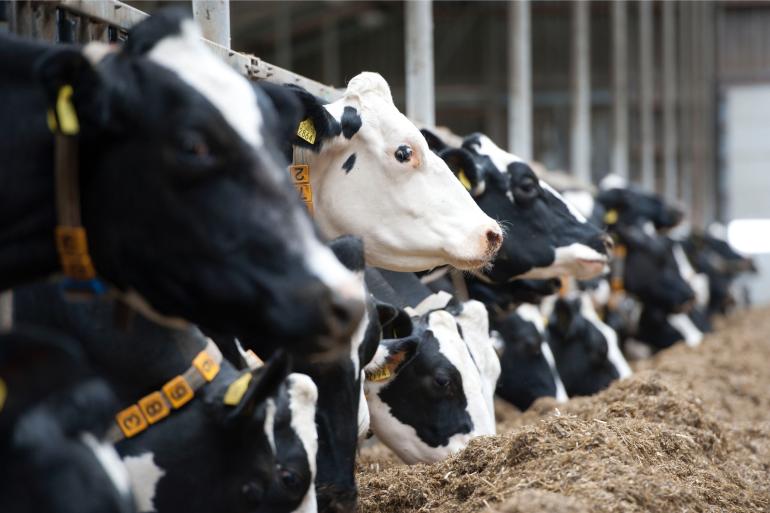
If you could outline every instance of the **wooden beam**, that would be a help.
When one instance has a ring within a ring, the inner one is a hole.
[[[433,34],[432,0],[408,0],[405,4],[405,31],[406,39],[405,43],[406,61],[406,114],[411,120],[419,125],[435,126],[434,67]]]
[[[614,0],[611,7],[612,11],[612,60],[613,100],[612,104],[613,118],[612,149],[612,172],[624,178],[629,179],[629,118],[628,95],[628,38],[627,5],[626,0]]]
[[[571,148],[570,168],[573,175],[587,183],[591,183],[591,154],[590,147],[591,111],[590,94],[591,90],[590,71],[590,1],[577,1],[572,3],[572,62],[571,66],[572,82]]]
[[[508,143],[509,151],[528,161],[533,159],[532,124],[532,88],[531,39],[531,8],[529,0],[511,0],[508,4]]]

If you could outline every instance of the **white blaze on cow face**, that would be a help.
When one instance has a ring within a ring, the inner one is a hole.
[[[682,336],[687,346],[694,347],[699,346],[703,339],[703,334],[695,325],[687,314],[671,314],[666,317],[668,321]]]
[[[558,402],[566,402],[569,398],[556,366],[555,358],[545,338],[545,320],[543,315],[537,306],[525,303],[516,308],[516,313],[524,319],[534,325],[543,338],[541,345],[541,351],[548,365],[556,387],[556,393],[555,397]]]
[[[151,60],[173,71],[184,81],[205,97],[223,116],[234,130],[248,143],[255,147],[260,147],[262,143],[261,129],[262,117],[258,107],[255,93],[248,81],[210,51],[204,43],[199,29],[194,21],[187,19],[182,22],[179,34],[165,38],[156,44],[148,55]]]
[[[343,98],[326,106],[327,111],[340,122],[346,107],[354,108],[362,123],[358,131],[349,138],[342,134],[325,143],[319,155],[309,155],[316,222],[330,239],[345,234],[354,234],[364,239],[367,264],[398,271],[419,271],[447,264],[463,269],[479,268],[489,261],[499,247],[503,234],[498,224],[482,212],[444,162],[430,151],[423,135],[394,105],[388,83],[377,73],[362,73],[351,80]],[[400,147],[408,147],[411,153],[409,160],[401,161],[395,155]],[[347,173],[342,166],[354,154],[356,163]]]
[[[131,487],[138,513],[148,513],[156,511],[154,504],[154,499],[159,481],[167,473],[154,463],[154,455],[150,451],[137,456],[127,456],[123,459],[123,463],[128,471],[131,479]]]
[[[461,312],[455,318],[462,330],[462,336],[471,354],[473,360],[480,373],[482,384],[482,393],[487,403],[487,416],[492,419],[492,434],[494,434],[494,394],[501,371],[500,361],[495,349],[495,340],[490,336],[489,323],[489,317],[486,306],[478,301],[472,300],[463,303]]]
[[[308,375],[293,373],[288,376],[289,405],[291,412],[291,427],[300,440],[307,455],[308,463],[311,473],[310,486],[300,504],[292,513],[316,513],[317,505],[315,488],[316,468],[316,462],[318,447],[318,440],[315,420],[318,391],[316,385]]]
[[[624,379],[633,373],[626,359],[620,350],[616,332],[599,318],[595,309],[591,298],[588,293],[581,293],[581,302],[580,313],[585,318],[602,334],[606,341],[608,350],[607,357],[611,364],[615,367],[618,372],[620,379]]]

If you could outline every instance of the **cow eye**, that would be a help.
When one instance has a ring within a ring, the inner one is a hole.
[[[515,187],[514,192],[516,199],[523,200],[530,200],[536,197],[539,191],[538,185],[535,180],[529,177],[524,177]]]
[[[284,468],[279,465],[278,468],[278,474],[282,484],[288,489],[292,489],[297,487],[301,484],[299,475],[295,472],[289,469]]]
[[[241,492],[244,498],[249,504],[254,505],[259,505],[262,501],[263,497],[263,493],[261,487],[255,482],[249,482],[242,485]]]
[[[210,148],[205,138],[201,133],[194,131],[188,131],[180,134],[177,145],[177,153],[181,161],[186,164],[191,164],[204,165],[213,163],[214,158]]]
[[[411,147],[407,145],[400,145],[396,150],[394,154],[395,158],[401,163],[408,162],[411,158],[413,154],[413,151]]]
[[[445,388],[449,386],[450,382],[450,377],[444,374],[438,374],[434,376],[434,382],[437,386],[441,388]]]

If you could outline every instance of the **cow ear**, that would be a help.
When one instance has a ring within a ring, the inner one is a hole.
[[[76,47],[58,47],[47,52],[39,58],[35,65],[36,74],[45,92],[49,107],[56,118],[49,119],[49,123],[55,120],[62,129],[69,127],[77,133],[83,124],[98,128],[106,127],[110,115],[109,96],[108,89],[101,76],[81,49]]]
[[[300,122],[303,118],[304,108],[298,97],[283,86],[266,82],[252,84],[255,91],[260,109],[267,118],[266,126],[276,127],[275,139],[281,143],[285,143],[293,139]]]
[[[470,194],[475,197],[483,193],[485,185],[484,180],[483,171],[476,163],[471,153],[462,148],[449,148],[440,152],[439,155],[447,164],[450,169]]]
[[[437,153],[437,154],[446,149],[448,149],[448,145],[435,133],[427,129],[421,129],[420,131],[425,138],[428,145],[431,150]]]
[[[198,27],[192,20],[191,13],[182,7],[172,7],[159,10],[151,16],[133,26],[129,32],[129,36],[124,45],[122,52],[131,55],[143,55],[149,52],[165,38],[181,36],[186,44],[198,45],[202,36]]]
[[[381,324],[382,328],[382,339],[397,339],[409,336],[412,334],[414,328],[411,317],[407,312],[401,309],[396,309],[396,315],[388,322]]]
[[[403,365],[409,361],[416,353],[418,345],[418,339],[411,337],[391,340],[383,340],[380,344],[374,357],[370,363],[365,366],[365,371],[366,381],[371,382],[382,382],[391,380],[399,371]]]
[[[375,303],[376,311],[377,309],[379,323],[381,327],[389,326],[399,315],[399,309],[389,303],[383,302],[373,298]]]
[[[300,104],[300,121],[291,131],[291,144],[318,152],[324,143],[342,134],[342,128],[340,124],[327,110],[324,106],[324,102],[299,86],[290,84],[285,86],[286,91],[294,95]]]
[[[287,352],[279,349],[268,361],[264,366],[250,371],[247,388],[240,398],[234,397],[234,401],[227,395],[239,395],[236,385],[237,381],[230,385],[225,395],[225,404],[236,402],[234,409],[228,413],[225,419],[225,424],[230,427],[239,421],[251,419],[259,405],[278,392],[279,388],[289,374],[291,365],[291,359]]]
[[[327,244],[338,260],[348,269],[352,271],[364,271],[365,267],[365,256],[363,240],[359,237],[351,235],[343,235],[331,241]]]

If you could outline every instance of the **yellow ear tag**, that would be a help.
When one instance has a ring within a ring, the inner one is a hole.
[[[618,214],[617,210],[613,209],[610,209],[605,215],[604,220],[605,224],[610,225],[612,225],[616,223],[618,219]]]
[[[297,135],[302,139],[311,144],[314,144],[316,139],[316,132],[312,119],[308,118],[300,122],[297,132]]]
[[[230,384],[224,396],[223,403],[229,406],[234,406],[238,405],[246,392],[252,378],[252,373],[246,372]]]
[[[370,372],[366,372],[366,381],[377,382],[384,381],[391,377],[391,370],[386,366],[381,368],[376,371]]]
[[[79,131],[79,124],[76,112],[71,100],[73,93],[73,89],[71,85],[64,85],[59,90],[56,105],[56,113],[58,120],[60,132],[66,135],[76,135]]]
[[[0,377],[0,411],[2,411],[7,395],[7,388],[5,382]]]
[[[469,191],[472,189],[472,185],[470,181],[465,174],[463,169],[460,169],[460,170],[457,175],[458,178],[462,185]]]

